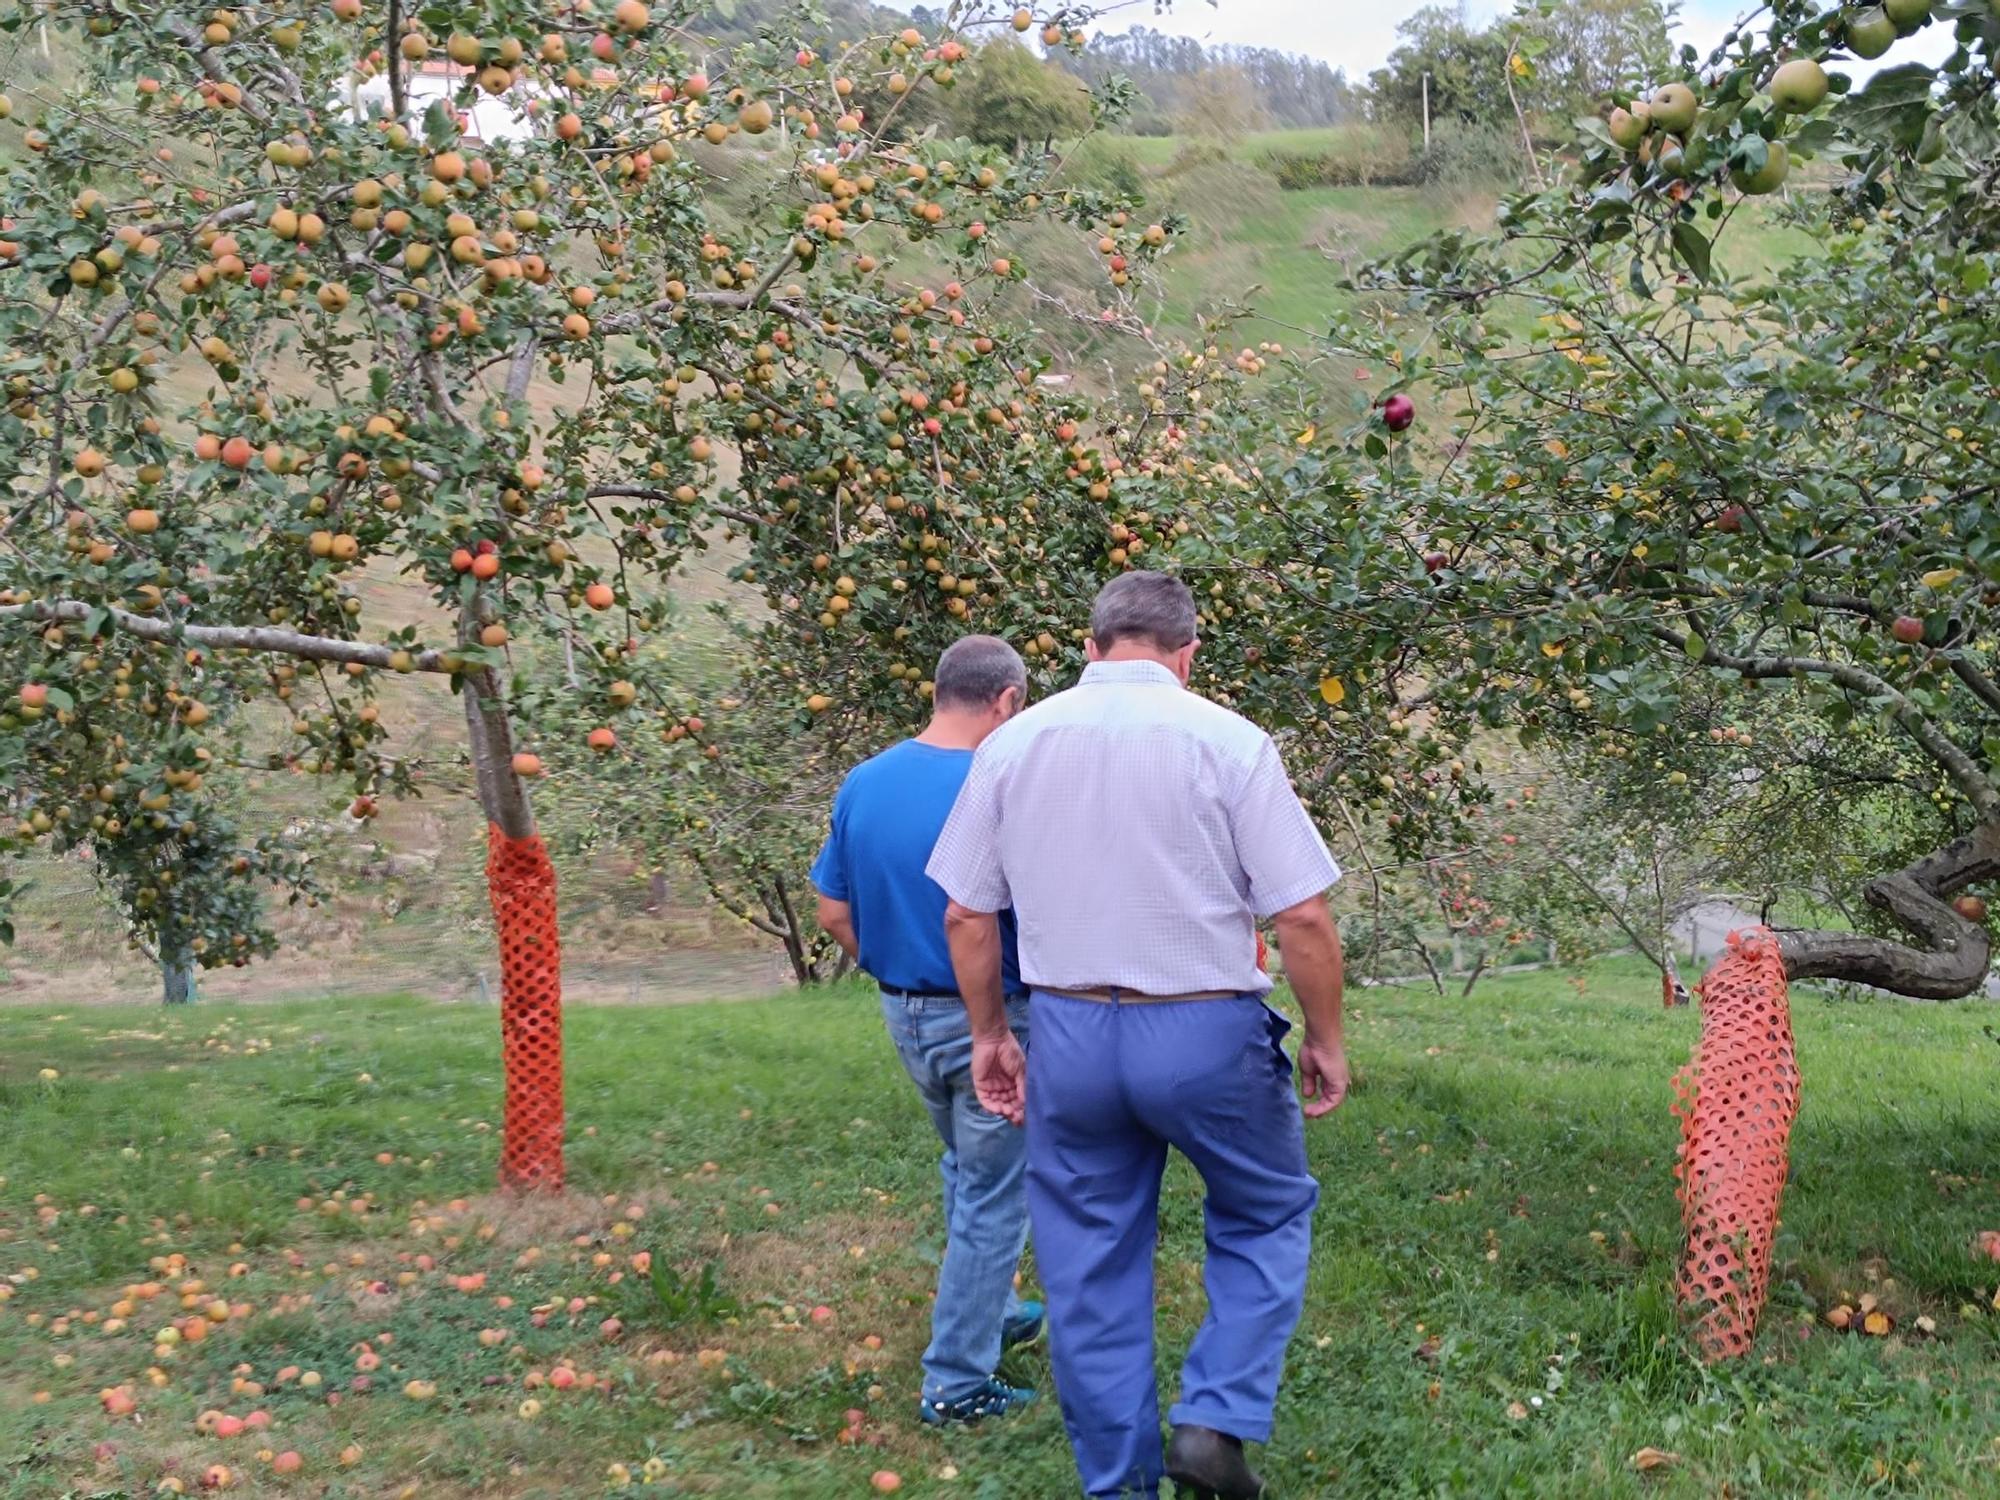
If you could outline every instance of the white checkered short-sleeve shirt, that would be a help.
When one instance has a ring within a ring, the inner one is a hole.
[[[1063,990],[1114,986],[1156,996],[1220,990],[1264,994],[1273,983],[1256,965],[1255,921],[1328,890],[1341,873],[1290,784],[1272,738],[1247,720],[1185,690],[1169,669],[1151,661],[1090,664],[1078,686],[1028,709],[984,742],[928,865],[928,873],[961,906],[985,912],[1012,906],[1018,923],[1021,972],[1030,985]]]

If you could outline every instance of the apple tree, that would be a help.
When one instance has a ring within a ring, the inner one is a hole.
[[[1443,235],[1363,273],[1373,315],[1346,319],[1317,354],[1323,370],[1384,375],[1415,400],[1398,435],[1380,405],[1351,434],[1378,462],[1331,484],[1310,451],[1265,476],[1250,532],[1263,538],[1301,630],[1361,648],[1386,687],[1375,712],[1406,717],[1459,753],[1509,730],[1573,783],[1616,785],[1637,821],[1732,824],[1732,866],[1803,921],[1780,935],[1791,976],[1841,978],[1933,1000],[1967,995],[1985,979],[1993,949],[1976,886],[2000,878],[2000,533],[1994,525],[2000,389],[1995,61],[2000,14],[1982,2],[1841,9],[1783,0],[1763,28],[1734,31],[1715,55],[1610,110],[1568,184],[1502,203],[1498,236]],[[1841,70],[1847,58],[1877,59],[1924,26],[1950,28],[1956,45],[1941,65],[1885,63],[1862,84]],[[1786,225],[1812,236],[1790,268],[1771,273],[1769,236]],[[1826,875],[1852,877],[1865,901],[1827,900]]]
[[[1026,375],[960,306],[1017,277],[1000,241],[1021,220],[1099,210],[1044,197],[1034,172],[997,155],[956,159],[895,129],[902,101],[950,82],[970,43],[910,28],[837,46],[806,9],[715,58],[695,29],[692,4],[320,0],[252,7],[49,0],[0,12],[9,35],[45,25],[76,61],[74,86],[9,69],[8,142],[20,148],[0,190],[0,668],[8,850],[46,844],[93,858],[146,941],[200,964],[240,962],[272,944],[257,897],[264,883],[306,878],[289,855],[230,823],[214,777],[250,758],[336,780],[356,817],[415,787],[381,687],[394,673],[427,676],[462,699],[467,755],[492,843],[511,1029],[527,984],[553,1028],[557,961],[554,886],[529,795],[550,743],[616,754],[620,714],[667,701],[659,670],[674,566],[729,525],[756,533],[763,567],[810,569],[790,517],[865,476],[968,465],[1026,417]],[[890,270],[902,253],[940,290],[911,303]],[[559,661],[563,693],[522,690],[533,664]],[[1006,12],[964,24],[1028,27],[1036,18]],[[922,413],[907,397],[935,391],[955,408]],[[560,1177],[553,1152],[515,1176]]]

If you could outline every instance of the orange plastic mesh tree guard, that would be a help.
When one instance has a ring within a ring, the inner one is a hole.
[[[563,1181],[564,1114],[559,933],[554,869],[540,837],[512,839],[494,824],[489,827],[488,884],[500,944],[502,983],[501,1011],[505,1078],[505,1103],[501,1177],[504,1187],[560,1189]]]
[[[1789,1132],[1799,1104],[1799,1080],[1788,1008],[1788,987],[1777,942],[1766,928],[1729,934],[1729,949],[1700,983],[1702,1026],[1692,1058],[1673,1080],[1683,1137],[1675,1170],[1687,1239],[1678,1283],[1681,1305],[1695,1316],[1695,1335],[1707,1359],[1719,1360],[1747,1352],[1766,1296],[1782,1191],[1787,1177]]]

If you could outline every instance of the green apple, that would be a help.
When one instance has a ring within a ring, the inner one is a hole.
[[[1811,112],[1826,98],[1830,87],[1828,76],[1819,62],[1810,58],[1795,58],[1780,66],[1771,79],[1770,92],[1778,107],[1789,112],[1802,114]]]
[[[1766,164],[1754,172],[1746,172],[1740,169],[1731,170],[1731,181],[1739,191],[1747,195],[1761,195],[1771,193],[1783,184],[1788,173],[1789,163],[1788,147],[1782,142],[1773,141],[1767,144]]]
[[[1654,93],[1650,102],[1651,117],[1655,125],[1661,129],[1674,134],[1684,134],[1693,126],[1698,112],[1699,98],[1687,84],[1677,83],[1663,86]]]
[[[1882,8],[1901,36],[1911,34],[1929,23],[1931,0],[1883,0]]]
[[[1647,114],[1630,112],[1623,108],[1614,108],[1607,119],[1606,128],[1613,142],[1626,151],[1636,150],[1650,128],[1651,120]]]
[[[1865,9],[1848,13],[1845,19],[1844,36],[1846,47],[1858,57],[1871,60],[1882,56],[1897,38],[1896,24],[1880,6],[1872,6]]]

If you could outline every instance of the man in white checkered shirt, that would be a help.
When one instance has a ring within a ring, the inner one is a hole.
[[[1160,573],[1128,572],[1104,588],[1093,613],[1089,664],[1078,686],[1022,713],[984,741],[927,868],[945,892],[953,964],[973,1029],[973,1079],[983,1106],[1028,1128],[1028,1198],[1059,1397],[1087,1495],[1156,1497],[1164,1473],[1182,1494],[1249,1500],[1264,1491],[1241,1445],[1268,1440],[1285,1347],[1301,1313],[1317,1187],[1307,1170],[1301,1112],[1282,1042],[1290,1024],[1263,1002],[1272,982],[1257,965],[1256,918],[1274,919],[1288,978],[1306,1019],[1298,1066],[1308,1116],[1329,1113],[1346,1093],[1339,937],[1323,897],[1340,873],[1289,783],[1273,741],[1251,723],[1185,690],[1196,642],[1197,610],[1186,586]],[[1192,1342],[1163,1454],[1155,1379],[1153,1262],[1160,1186],[1169,1145],[1188,1156],[1206,1183],[1208,1317]],[[1021,974],[1032,990],[1028,1055],[1009,1030],[1002,994],[998,912],[1011,906],[1017,917]]]

